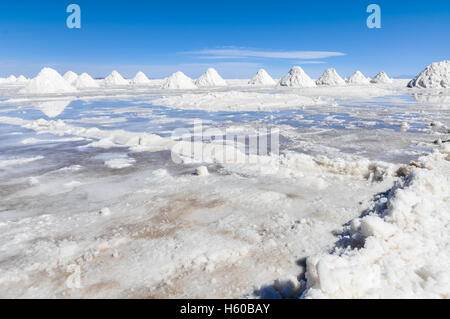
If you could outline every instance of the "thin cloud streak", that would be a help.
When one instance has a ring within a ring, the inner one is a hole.
[[[208,57],[209,59],[242,58],[259,58],[282,59],[303,59],[307,60],[312,59],[319,59],[331,57],[342,56],[347,55],[341,52],[325,51],[270,51],[254,50],[232,49],[204,49],[206,50],[190,51],[182,52],[183,54],[194,55],[199,55],[203,58]]]

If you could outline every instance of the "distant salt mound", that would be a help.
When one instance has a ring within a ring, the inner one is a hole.
[[[279,86],[292,87],[315,87],[316,83],[305,73],[301,67],[295,66],[282,78],[278,84]]]
[[[7,78],[6,78],[5,82],[8,83],[12,83],[10,84],[15,83],[16,83],[17,79],[14,75],[11,75]]]
[[[214,68],[208,68],[206,72],[199,78],[195,81],[195,84],[199,87],[206,87],[223,86],[227,86],[227,84],[225,81],[218,73]]]
[[[117,71],[113,70],[110,75],[107,76],[104,80],[104,84],[107,86],[120,86],[127,85],[130,83],[122,77]]]
[[[182,72],[178,71],[172,75],[164,81],[161,87],[163,89],[193,89],[197,88],[192,79],[187,76]]]
[[[77,92],[76,88],[70,84],[56,71],[50,68],[43,68],[37,76],[29,81],[29,83],[18,93],[27,94],[47,94],[68,93]]]
[[[21,75],[16,79],[16,83],[23,84],[28,82],[29,81],[25,76]]]
[[[140,70],[131,81],[132,84],[137,85],[144,85],[150,83],[150,81],[146,75],[142,72]]]
[[[371,80],[371,83],[375,83],[386,84],[393,83],[393,80],[389,78],[387,74],[383,71],[379,73]]]
[[[75,82],[75,86],[79,89],[97,88],[100,86],[99,85],[90,75],[86,73],[82,73],[76,80]]]
[[[270,75],[264,69],[260,69],[248,83],[248,84],[252,85],[265,86],[271,86],[276,84],[276,83]]]
[[[7,78],[0,78],[0,83],[7,84],[11,84],[16,83],[17,79],[14,75],[11,75]]]
[[[73,85],[75,82],[77,80],[78,76],[75,72],[71,71],[67,71],[63,76],[64,79],[69,83]]]
[[[450,60],[445,61],[437,62],[431,64],[424,70],[415,78],[408,83],[408,87],[431,88],[450,88]]]
[[[330,68],[326,70],[323,74],[316,82],[317,85],[344,85],[345,81],[342,79],[334,68]]]
[[[367,78],[358,70],[349,78],[348,83],[355,84],[366,84],[370,83],[370,79]]]

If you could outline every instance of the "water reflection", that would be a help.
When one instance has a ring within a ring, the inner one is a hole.
[[[74,99],[69,99],[65,98],[67,99],[55,100],[48,101],[32,102],[30,103],[32,107],[44,113],[47,117],[52,118],[59,116],[73,100]]]
[[[443,105],[450,108],[450,91],[445,91],[447,92],[441,92],[419,93],[413,93],[412,96],[417,102],[428,104],[434,104]]]

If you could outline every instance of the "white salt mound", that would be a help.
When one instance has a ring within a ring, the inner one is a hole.
[[[330,68],[326,70],[323,74],[316,82],[317,85],[344,85],[345,81],[342,79],[334,68]]]
[[[97,88],[100,86],[99,85],[90,75],[86,73],[82,73],[76,80],[75,82],[75,86],[80,89],[93,88]]]
[[[149,83],[150,81],[146,75],[142,72],[140,70],[131,81],[132,84],[137,85],[144,85]]]
[[[77,92],[76,88],[69,83],[56,71],[50,68],[43,68],[37,76],[29,81],[29,83],[18,93],[25,94],[49,94],[64,93],[68,93]]]
[[[295,66],[282,78],[278,84],[279,86],[292,87],[315,87],[316,83],[305,73],[301,67],[297,66]]]
[[[209,175],[209,174],[208,170],[206,166],[199,166],[201,167],[197,167],[196,171],[196,175],[199,176],[205,176]]]
[[[128,81],[123,78],[120,74],[120,73],[115,70],[113,70],[110,75],[107,76],[104,80],[104,84],[107,86],[117,86],[128,85],[129,83]]]
[[[370,79],[366,78],[358,69],[348,80],[348,83],[355,84],[366,84],[370,83]]]
[[[445,61],[437,62],[431,64],[424,70],[415,78],[408,83],[408,87],[431,88],[450,88],[450,60]]]
[[[270,75],[264,69],[260,69],[248,83],[248,84],[253,85],[268,86],[275,85],[276,83]]]
[[[6,77],[6,83],[14,83],[18,80],[17,79],[14,75],[10,75],[7,79]]]
[[[382,71],[383,72],[378,73],[371,81],[371,83],[377,83],[386,84],[393,83],[392,79],[390,79],[386,73]]]
[[[22,84],[23,83],[27,83],[29,81],[25,76],[21,75],[17,78],[16,83],[18,83]]]
[[[14,75],[11,75],[7,78],[0,78],[0,82],[6,84],[11,84],[16,83],[17,79]]]
[[[99,215],[104,216],[110,216],[111,214],[111,212],[109,208],[107,207],[105,207],[101,209],[99,213]]]
[[[227,84],[225,81],[218,73],[214,68],[208,68],[206,72],[199,78],[196,80],[195,84],[199,87],[206,87],[223,86],[227,86]]]
[[[63,78],[69,83],[73,85],[78,77],[78,76],[75,72],[71,71],[68,71],[64,74]]]
[[[163,89],[193,89],[197,88],[192,79],[187,76],[182,72],[178,71],[165,80],[161,87]]]

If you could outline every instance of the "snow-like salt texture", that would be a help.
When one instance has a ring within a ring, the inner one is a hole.
[[[424,70],[415,78],[408,83],[408,87],[431,88],[450,88],[450,60],[445,60],[447,61],[435,62],[430,65]]]
[[[209,111],[227,111],[232,110],[247,111],[270,110],[274,109],[276,110],[292,108],[299,108],[310,105],[318,105],[327,103],[327,100],[312,97],[308,97],[295,94],[274,94],[250,92],[228,91],[229,92],[199,93],[189,93],[176,96],[169,96],[155,99],[150,101],[153,105],[160,105],[168,107],[184,109],[199,109]]]
[[[390,84],[393,83],[392,79],[389,78],[387,74],[383,71],[379,73],[371,80],[371,83]]]
[[[165,79],[161,87],[163,89],[195,89],[198,87],[194,84],[193,80],[180,71],[178,71],[170,76],[169,78]]]
[[[77,79],[79,75],[72,71],[67,71],[63,76],[64,79],[69,83],[73,85]]]
[[[130,132],[122,130],[101,130],[97,128],[86,128],[69,125],[61,120],[52,120],[48,121],[43,119],[32,121],[9,117],[0,117],[0,123],[23,126],[22,127],[36,131],[38,133],[47,133],[60,136],[70,135],[92,139],[97,139],[87,146],[102,148],[121,147],[128,147],[132,150],[137,152],[142,151],[154,151],[171,149],[169,148],[175,143],[171,140],[163,138],[155,134],[151,134],[143,132]]]
[[[24,88],[19,91],[19,93],[24,94],[46,94],[69,93],[77,92],[76,88],[69,83],[56,71],[50,68],[43,68],[37,76],[29,81],[29,82]]]
[[[90,75],[86,73],[82,73],[76,80],[74,84],[78,89],[97,88],[99,87],[99,85]]]
[[[37,157],[18,158],[12,158],[4,159],[0,159],[0,169],[3,169],[10,166],[16,166],[28,164],[28,163],[43,159],[45,157],[41,156],[35,156]]]
[[[107,76],[104,80],[104,84],[107,86],[121,86],[128,85],[129,83],[129,81],[125,80],[120,73],[115,70],[113,70],[110,75]]]
[[[302,68],[298,66],[294,66],[279,82],[278,84],[279,86],[288,87],[315,87],[316,85],[315,81],[314,81],[306,74]]]
[[[226,81],[222,78],[214,68],[208,68],[205,73],[198,78],[195,82],[195,84],[199,87],[208,87],[223,86],[227,86],[227,85]]]
[[[143,72],[139,71],[131,81],[132,84],[137,85],[145,85],[150,83],[150,81],[146,75]]]
[[[317,85],[343,85],[346,83],[340,76],[334,68],[330,68],[326,70],[323,74],[316,82]]]
[[[269,75],[265,69],[259,69],[252,79],[247,83],[251,85],[262,86],[269,86],[276,85],[276,81]]]
[[[448,228],[450,224],[450,147],[447,145],[442,147],[440,152],[436,151],[420,160],[420,168],[412,167],[411,172],[405,179],[400,181],[388,192],[379,198],[377,204],[373,210],[364,216],[353,220],[347,228],[348,234],[344,239],[354,247],[337,247],[333,254],[309,257],[307,261],[307,280],[309,287],[305,297],[314,298],[450,298],[450,233]]]
[[[366,84],[370,83],[370,79],[366,78],[358,69],[348,80],[348,83],[355,84]]]

